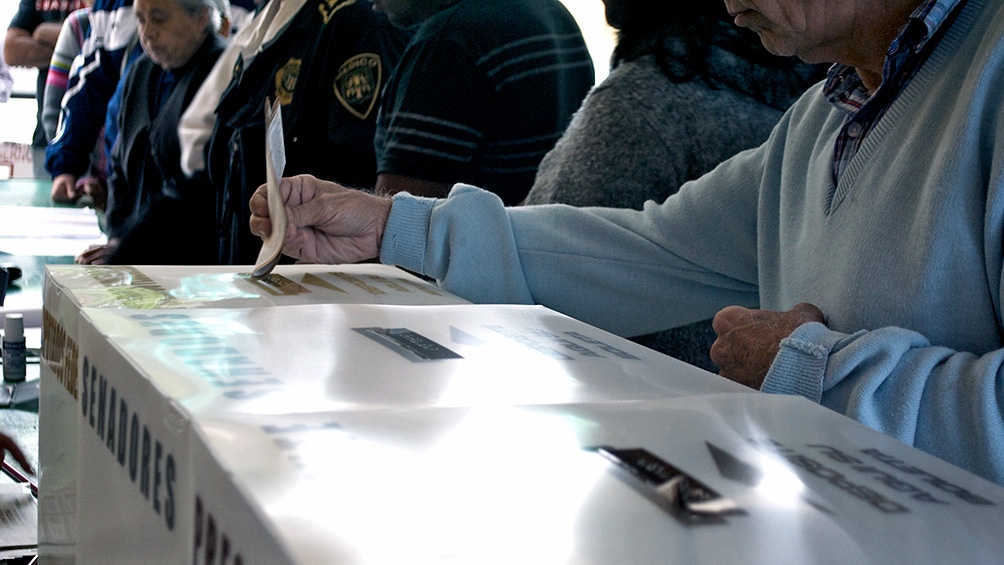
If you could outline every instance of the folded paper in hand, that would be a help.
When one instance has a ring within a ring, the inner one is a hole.
[[[285,164],[283,132],[280,104],[277,99],[270,107],[266,100],[265,111],[266,137],[265,141],[266,159],[266,177],[267,199],[272,228],[270,235],[264,241],[251,276],[258,279],[267,276],[279,261],[285,242],[287,223],[284,201],[279,189],[281,178]]]

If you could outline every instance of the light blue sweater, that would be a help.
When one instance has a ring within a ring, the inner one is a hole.
[[[830,174],[835,137],[845,118],[814,87],[791,108],[763,146],[737,155],[661,204],[648,202],[643,211],[547,206],[505,209],[491,193],[458,185],[445,201],[397,196],[384,237],[381,260],[436,277],[449,290],[478,303],[539,303],[622,335],[634,335],[706,318],[730,303],[783,311],[802,301],[814,303],[827,315],[827,325],[806,323],[785,340],[762,388],[766,392],[800,394],[998,483],[1004,484],[1004,320],[1001,307],[1004,248],[1004,5],[997,0],[969,0],[925,64],[869,136],[836,187]]]

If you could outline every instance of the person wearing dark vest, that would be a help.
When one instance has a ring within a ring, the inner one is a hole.
[[[224,43],[218,32],[228,13],[227,0],[136,0],[134,5],[139,37],[144,53],[133,63],[123,85],[122,104],[118,117],[119,132],[112,153],[106,214],[107,244],[89,247],[77,259],[78,264],[215,264],[215,228],[212,190],[204,178],[187,179],[180,171],[180,152],[177,134],[178,120],[222,51]],[[180,225],[176,219],[179,214],[186,218]]]

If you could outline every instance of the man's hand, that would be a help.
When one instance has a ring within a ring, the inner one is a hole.
[[[89,246],[87,249],[75,258],[75,263],[89,265],[100,265],[107,264],[110,258],[117,250],[121,241],[116,238],[110,238],[106,244],[94,245]]]
[[[362,191],[350,189],[306,175],[281,179],[280,189],[285,205],[288,224],[283,254],[312,263],[351,263],[376,258],[379,254],[384,229],[392,203],[391,199],[374,196]],[[249,201],[251,213],[250,225],[252,233],[264,238],[271,233],[272,226],[268,210],[266,186],[262,184]]]
[[[59,203],[74,203],[81,196],[81,192],[77,189],[76,184],[77,179],[75,175],[67,173],[56,176],[53,180],[50,196],[53,201]]]
[[[719,367],[719,375],[757,390],[761,386],[772,363],[780,348],[780,342],[801,325],[810,322],[826,322],[823,314],[814,304],[800,303],[787,312],[779,312],[749,309],[737,306],[731,306],[723,309],[714,317],[712,325],[718,336],[710,351],[711,360]]]

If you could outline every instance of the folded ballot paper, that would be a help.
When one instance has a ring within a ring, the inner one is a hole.
[[[137,309],[153,319],[169,319],[171,310],[192,311],[204,308],[240,308],[339,303],[410,304],[459,304],[465,301],[397,268],[376,264],[342,266],[282,265],[265,277],[254,279],[247,274],[248,267],[114,266],[59,265],[47,267],[43,303],[43,344],[40,385],[39,446],[40,482],[39,538],[42,554],[73,554],[77,537],[76,503],[77,449],[77,420],[80,409],[80,390],[78,376],[80,357],[78,330],[82,312],[87,309]]]
[[[287,219],[285,213],[285,203],[281,195],[279,187],[286,162],[284,147],[282,119],[280,102],[277,98],[271,105],[266,100],[265,107],[265,124],[266,198],[273,231],[264,240],[252,273],[254,278],[261,278],[270,274],[280,260],[286,237]]]
[[[178,310],[83,309],[79,326],[78,542],[75,557],[79,562],[312,563],[639,563],[696,562],[791,563],[988,562],[1004,550],[999,531],[1004,489],[801,398],[760,394],[539,306],[311,304],[282,307]]]

